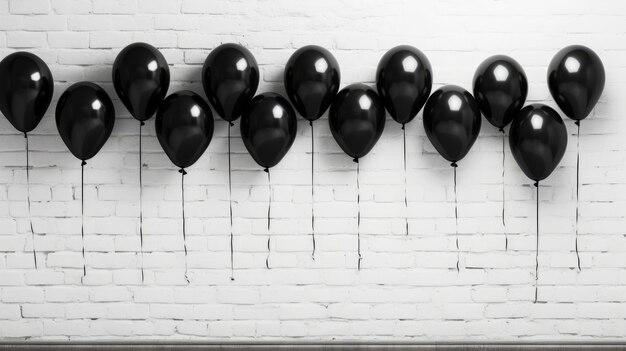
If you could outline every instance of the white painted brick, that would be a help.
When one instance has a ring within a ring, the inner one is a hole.
[[[171,14],[175,14],[180,12],[181,5],[180,0],[139,0],[138,5],[139,13]]]
[[[7,47],[14,48],[37,48],[45,46],[46,40],[46,34],[41,32],[8,32],[6,42],[7,40]]]
[[[31,31],[59,31],[67,29],[67,21],[65,16],[29,16],[24,18],[23,25]]]
[[[6,303],[23,302],[35,303],[42,302],[44,296],[43,289],[34,287],[3,287],[1,291],[1,300]]]
[[[136,13],[138,8],[137,4],[137,0],[93,0],[93,12],[99,14],[131,14]]]
[[[50,5],[48,0],[10,0],[9,5],[10,12],[13,14],[45,14],[49,13],[50,9]]]
[[[52,0],[52,7],[57,14],[87,14],[91,12],[93,8],[92,2],[88,1],[80,0]]]
[[[512,15],[509,3],[486,0],[470,5],[458,0],[443,0],[430,7],[419,1],[390,0],[380,7],[366,2],[321,0],[311,4],[286,0],[233,2],[226,0],[0,0],[0,58],[20,49],[34,52],[48,63],[56,81],[54,101],[30,140],[32,214],[39,269],[34,270],[25,183],[23,138],[1,117],[0,153],[5,166],[0,175],[0,337],[96,340],[122,338],[272,340],[439,340],[566,341],[620,339],[625,335],[623,208],[626,201],[624,123],[616,103],[626,85],[623,32],[624,6],[618,2],[527,2]],[[185,180],[188,256],[183,253],[180,213],[180,177],[156,141],[153,119],[143,128],[144,255],[140,255],[136,124],[115,93],[111,83],[111,65],[122,47],[138,40],[157,46],[171,65],[170,93],[184,88],[202,93],[200,71],[206,57],[219,43],[238,42],[251,50],[260,65],[261,82],[257,92],[284,92],[282,77],[285,62],[297,48],[314,43],[328,48],[341,64],[342,86],[360,81],[374,86],[376,64],[387,49],[400,44],[412,44],[426,53],[434,69],[434,88],[453,83],[469,89],[476,65],[492,54],[508,54],[523,64],[529,81],[529,101],[555,106],[545,82],[546,67],[555,52],[568,43],[589,44],[603,59],[608,79],[604,94],[593,114],[582,123],[579,240],[582,272],[575,270],[575,125],[566,118],[570,144],[560,167],[542,184],[539,283],[540,303],[534,304],[535,190],[518,168],[507,147],[505,164],[506,228],[510,242],[505,251],[501,211],[501,134],[484,122],[479,139],[458,169],[458,228],[455,224],[452,170],[428,141],[419,117],[407,126],[407,210],[404,205],[402,135],[400,126],[389,118],[380,142],[361,162],[361,227],[362,271],[357,271],[357,196],[355,166],[334,142],[324,115],[315,125],[315,174],[316,256],[311,259],[310,212],[310,126],[299,117],[298,135],[290,152],[272,171],[272,230],[267,232],[267,178],[244,149],[237,124],[232,130],[234,281],[230,280],[230,231],[226,123],[217,117],[213,142]],[[54,104],[66,86],[84,80],[100,83],[115,102],[117,125],[107,145],[86,167],[84,261],[80,231],[80,168],[58,137],[54,123]],[[456,273],[456,233],[458,229],[461,271]],[[268,236],[272,237],[269,269],[265,269]],[[190,284],[184,278],[185,262],[189,268]],[[405,235],[405,215],[409,216],[409,234]],[[87,277],[82,277],[83,262],[87,263]]]

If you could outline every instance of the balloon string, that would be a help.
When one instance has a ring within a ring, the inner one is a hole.
[[[360,182],[359,180],[360,166],[358,158],[354,158],[353,160],[357,165],[356,169],[357,199],[357,205],[358,209],[357,216],[357,252],[358,256],[357,267],[359,271],[361,268],[362,255],[361,254],[361,245],[360,230],[361,218],[360,195]]]
[[[504,129],[500,128],[499,130],[502,134],[502,220],[503,230],[505,238],[505,251],[508,251],[508,236],[506,228],[505,215],[505,198],[506,200],[505,193],[506,188],[505,181],[505,158],[506,154],[505,149],[505,144],[506,138]]]
[[[83,279],[86,275],[86,262],[85,255],[84,232],[84,167],[87,163],[83,160],[82,159],[81,166],[81,232],[82,246],[83,268],[83,276],[81,279],[81,284]]]
[[[454,191],[455,207],[455,241],[457,254],[456,269],[458,274],[460,271],[460,256],[459,243],[458,220],[458,210],[457,187],[457,168],[458,166],[455,161],[450,164],[453,168]]]
[[[268,235],[267,246],[266,269],[270,269],[269,265],[269,261],[271,250],[270,246],[271,242],[270,228],[271,222],[271,212],[272,194],[272,190],[270,172],[268,167],[263,170],[267,173],[268,177],[268,201],[267,224]]]
[[[229,122],[228,133],[228,173],[229,195],[229,206],[230,228],[230,255],[231,275],[230,280],[233,281],[234,279],[234,253],[233,242],[234,238],[233,233],[233,219],[232,196],[232,189],[231,166],[231,128],[234,124],[231,122]]]
[[[187,173],[182,167],[179,171],[181,174],[181,190],[182,224],[182,229],[183,241],[185,260],[185,278],[188,284],[190,281],[188,275],[188,264],[187,259],[188,251],[187,253],[186,230],[185,210],[184,187],[184,177]]]
[[[309,121],[311,129],[311,226],[312,248],[312,252],[311,256],[314,261],[315,259],[316,244],[315,237],[315,223],[314,202],[315,200],[314,195],[314,188],[315,190],[314,183],[314,134],[313,121]]]
[[[410,234],[409,233],[408,211],[407,188],[407,172],[406,139],[406,135],[405,124],[402,124],[403,136],[403,147],[404,169],[404,191],[405,213],[405,225],[406,235]]]
[[[142,159],[142,127],[145,123],[142,121],[140,121],[139,126],[139,188],[139,203],[140,217],[139,215],[140,226],[139,230],[140,236],[140,246],[141,268],[141,273],[142,283],[145,282],[144,266],[143,243],[143,197],[142,174],[142,166],[143,168]]]
[[[575,248],[577,260],[577,265],[579,273],[581,270],[581,266],[579,253],[578,248],[578,242],[579,220],[579,190],[580,182],[579,184],[580,154],[579,148],[580,140],[580,121],[576,121],[575,123],[577,126],[577,147],[576,170],[576,211],[575,222],[576,220],[575,227],[576,227],[575,232]]]
[[[29,156],[29,142],[28,138],[27,133],[24,133],[25,140],[26,144],[26,169],[27,191],[27,200],[28,214],[30,229],[32,237],[32,251],[35,268],[38,270],[38,266],[37,261],[35,245],[35,235],[33,227],[31,209],[30,190],[29,167],[30,169]]]
[[[533,184],[536,188],[536,244],[535,267],[535,290],[534,303],[536,303],[538,299],[538,273],[539,263],[538,259],[539,245],[539,181]]]

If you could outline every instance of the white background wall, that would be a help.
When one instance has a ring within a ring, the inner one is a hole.
[[[0,117],[0,339],[121,339],[125,338],[364,340],[572,340],[626,337],[626,167],[626,121],[621,110],[626,84],[626,4],[622,1],[463,1],[379,1],[77,0],[0,0],[0,58],[20,49],[34,52],[49,64],[55,79],[55,100],[40,126],[31,134],[32,212],[40,270],[33,269],[26,199],[24,138]],[[426,140],[420,116],[407,127],[410,235],[404,234],[404,214],[401,128],[390,117],[380,143],[361,163],[363,269],[356,271],[356,211],[355,164],[334,144],[325,117],[316,124],[316,170],[317,260],[311,260],[310,215],[310,128],[301,119],[295,144],[285,159],[271,172],[274,185],[271,270],[265,269],[267,189],[266,174],[253,162],[237,135],[233,142],[235,280],[230,282],[226,123],[217,118],[214,139],[204,156],[189,171],[186,188],[190,283],[185,283],[180,216],[180,176],[157,144],[152,119],[144,130],[144,219],[146,283],[141,284],[138,227],[138,126],[115,96],[111,82],[111,63],[123,46],[139,40],[158,46],[171,65],[171,93],[184,87],[201,93],[200,68],[209,51],[220,43],[238,42],[252,50],[263,72],[259,91],[285,92],[282,83],[283,66],[294,50],[309,43],[328,47],[340,62],[343,86],[355,82],[374,83],[376,63],[386,50],[398,44],[412,44],[425,52],[433,65],[435,88],[452,82],[470,90],[474,69],[491,54],[510,54],[524,66],[530,85],[528,101],[554,105],[546,85],[546,66],[559,48],[576,43],[588,45],[600,55],[606,67],[607,83],[601,102],[581,128],[580,249],[582,272],[577,272],[574,249],[576,126],[566,119],[571,141],[562,163],[541,187],[541,212],[539,301],[534,305],[535,191],[506,150],[506,230],[509,234],[509,250],[505,251],[501,217],[502,171],[501,134],[485,122],[476,145],[458,167],[459,224],[461,272],[455,272],[456,259],[452,170]],[[80,163],[66,150],[54,126],[55,101],[67,86],[85,79],[102,85],[115,101],[118,118],[110,141],[86,167],[85,207],[87,276],[83,284],[80,227]]]

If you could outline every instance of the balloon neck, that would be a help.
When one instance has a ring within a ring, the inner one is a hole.
[[[403,130],[405,130],[405,125],[406,124],[402,123],[401,128]]]
[[[28,137],[26,132],[24,132],[24,138],[27,138]]]
[[[536,187],[540,186],[539,185],[539,183],[537,180],[533,185]]]
[[[358,163],[359,163],[359,162],[358,158],[353,158],[353,162]]]
[[[140,126],[144,126],[145,124],[145,122],[144,121],[140,121]]]
[[[312,128],[313,126],[313,121],[311,120],[310,119],[309,124]]]
[[[229,121],[229,125],[230,127],[234,126],[234,123],[231,121]]]
[[[577,120],[574,122],[576,126],[580,126],[580,122],[581,121]]]
[[[452,162],[451,165],[451,167],[457,168],[458,166],[456,162]]]
[[[267,168],[264,168],[264,172],[269,173],[269,168],[265,167]]]
[[[82,160],[81,165],[81,166],[85,166],[87,164],[85,160]]]
[[[500,127],[502,128],[499,128],[499,132],[503,133],[504,134],[505,133],[504,128]]]
[[[180,168],[178,172],[182,174],[183,176],[187,174],[187,172],[183,169],[185,168]]]

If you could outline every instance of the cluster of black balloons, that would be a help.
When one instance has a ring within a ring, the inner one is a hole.
[[[340,79],[339,64],[330,52],[318,46],[306,46],[296,51],[287,62],[284,72],[284,81],[288,98],[300,115],[312,123],[323,115],[328,108],[330,130],[342,150],[357,161],[372,149],[381,135],[385,124],[385,110],[400,124],[410,123],[423,107],[423,121],[426,134],[438,152],[454,166],[468,153],[479,134],[482,113],[490,124],[501,129],[512,123],[509,140],[512,153],[525,174],[536,182],[546,178],[558,164],[566,149],[567,133],[561,118],[555,110],[543,104],[524,105],[528,91],[528,83],[523,69],[514,59],[502,55],[490,57],[479,66],[473,79],[473,94],[458,86],[447,85],[431,94],[433,75],[429,59],[419,50],[410,46],[399,46],[390,50],[382,57],[376,73],[377,91],[363,84],[352,84],[339,91]],[[211,142],[214,126],[211,109],[200,96],[190,91],[182,91],[166,96],[171,79],[167,61],[157,49],[147,43],[134,43],[123,49],[113,63],[112,75],[115,91],[133,117],[142,123],[156,114],[156,131],[159,142],[173,163],[183,169],[196,162]],[[255,161],[264,168],[274,167],[293,145],[296,134],[296,113],[287,99],[273,92],[255,95],[259,82],[259,69],[253,55],[239,44],[222,44],[210,52],[202,70],[202,84],[209,101],[220,117],[231,123],[241,116],[241,134],[244,144]],[[102,87],[89,82],[79,82],[69,87],[60,97],[55,114],[59,134],[73,155],[84,162],[94,156],[110,136],[115,120],[113,104]],[[43,117],[52,99],[53,79],[50,70],[40,58],[28,52],[16,52],[4,58],[0,64],[0,110],[16,129],[25,134],[34,129]],[[565,114],[578,122],[588,116],[601,95],[606,78],[601,59],[587,47],[576,45],[564,48],[551,60],[548,71],[548,83],[552,96]]]

